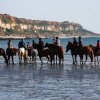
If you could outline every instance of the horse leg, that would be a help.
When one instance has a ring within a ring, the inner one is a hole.
[[[99,62],[98,57],[97,55],[97,60],[99,66]]]
[[[80,65],[83,64],[83,55],[79,55],[80,57]]]
[[[48,56],[45,58],[49,59],[47,61],[47,65],[50,59]]]
[[[21,64],[22,60],[22,58],[19,54],[19,64]]]
[[[8,61],[7,57],[5,53],[2,54],[2,55],[4,58],[7,65],[8,67]]]
[[[42,59],[42,58],[43,57],[39,56],[41,63],[42,64],[43,64]]]
[[[61,63],[61,57],[59,55],[59,66]]]
[[[13,56],[11,56],[12,58],[12,63],[14,66],[14,61]]]
[[[75,62],[77,65],[77,55],[75,55]]]
[[[8,63],[10,66],[10,56],[8,54]]]
[[[57,63],[57,54],[56,56],[56,65]]]
[[[88,56],[89,55],[85,55],[85,60],[84,65],[86,63]]]
[[[73,62],[73,66],[75,64],[74,55],[72,55]]]

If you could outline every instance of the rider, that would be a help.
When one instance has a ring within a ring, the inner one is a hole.
[[[7,47],[6,52],[8,55],[9,51],[9,49],[10,51],[12,47],[13,48],[12,42],[10,38],[7,43]]]
[[[78,41],[78,49],[80,49],[83,45],[81,36],[79,36]]]
[[[9,39],[7,43],[8,47],[9,48],[13,48],[13,47],[11,39]]]
[[[73,41],[73,43],[77,45],[78,44],[76,38],[74,36]]]
[[[32,47],[34,50],[35,46],[35,41],[33,39],[32,43]]]
[[[40,37],[39,39],[39,49],[42,49],[40,50],[44,49],[44,43],[42,39]]]
[[[27,49],[30,49],[31,48],[30,43],[31,42],[27,42]]]
[[[18,48],[24,47],[26,50],[25,43],[23,40],[23,39],[21,39],[18,44]]]
[[[97,46],[96,44],[95,54],[100,48],[100,41],[98,39],[97,42]]]
[[[56,39],[54,43],[55,45],[60,46],[60,41],[58,37],[56,37]]]

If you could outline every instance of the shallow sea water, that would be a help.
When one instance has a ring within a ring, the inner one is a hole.
[[[19,66],[18,56],[14,57],[15,63],[15,65],[6,66],[3,57],[0,57],[0,100],[100,100],[100,65],[90,65],[90,60],[88,60],[87,64],[82,66],[79,65],[75,66],[72,65],[72,59],[70,53],[69,51],[69,53],[65,53],[65,55],[64,64],[60,65],[55,65],[51,66],[51,65],[46,63],[46,59],[44,57],[43,61],[44,63],[45,64],[41,65],[39,58],[35,64],[29,63],[25,65],[24,64],[20,65]],[[95,40],[96,42],[97,38],[87,38],[85,39],[84,40],[84,44],[88,44],[92,43],[95,44]],[[7,40],[1,40],[1,46],[2,48],[6,48],[6,44]],[[64,48],[69,40],[63,39],[62,42]],[[17,47],[18,40],[14,40],[13,43],[14,43],[14,47]]]
[[[50,64],[47,64],[45,58],[43,59],[44,63],[42,66],[38,58],[38,60],[36,64],[29,63],[25,65],[24,64],[20,65],[18,63],[18,59],[19,58],[15,57],[15,65],[6,66],[4,63],[3,58],[0,58],[0,100],[100,100],[100,67],[99,65],[93,66],[88,63],[86,65],[82,66],[79,65],[75,66],[72,65],[72,60],[66,58],[64,64],[60,65],[55,65],[51,66]]]

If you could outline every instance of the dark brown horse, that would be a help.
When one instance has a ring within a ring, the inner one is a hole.
[[[5,60],[5,62],[7,65],[8,67],[8,60],[4,49],[0,48],[0,56],[3,56]]]
[[[56,65],[57,63],[57,56],[59,59],[59,64],[61,64],[61,60],[63,64],[64,58],[64,50],[62,46],[57,46],[53,44],[46,43],[45,46],[46,48],[47,46],[50,50],[51,51],[52,51],[54,56],[56,56]]]
[[[42,57],[46,57],[48,60],[49,61],[50,59],[51,65],[54,59],[54,56],[51,50],[50,52],[50,49],[41,49],[39,45],[40,44],[35,43],[35,48],[37,49],[39,58],[40,58],[41,64],[43,64]]]
[[[7,48],[6,50],[6,54],[8,57],[8,62],[10,65],[10,56],[12,60],[12,64],[14,64],[14,57],[18,51],[18,49],[14,48]]]
[[[78,46],[77,45],[72,43],[73,42],[68,42],[67,46],[66,47],[66,51],[67,53],[70,49],[71,50],[71,54],[73,59],[73,64],[76,64],[77,62],[77,55],[79,55],[80,59],[80,64],[83,64],[83,56],[84,54],[86,58],[85,59],[84,65],[86,63],[88,56],[90,57],[91,61],[92,64],[94,56],[93,51],[89,46],[85,46],[78,48]]]

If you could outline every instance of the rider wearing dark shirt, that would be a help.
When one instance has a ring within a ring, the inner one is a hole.
[[[74,36],[73,41],[73,43],[77,45],[78,44],[76,38]]]
[[[40,50],[44,49],[44,43],[40,37],[39,39],[39,48]]]
[[[25,47],[23,48],[27,48],[25,46],[24,40],[23,42],[23,39],[21,39],[18,44],[18,48]]]
[[[81,38],[82,37],[79,37],[78,44],[79,48],[83,46],[83,44]]]

